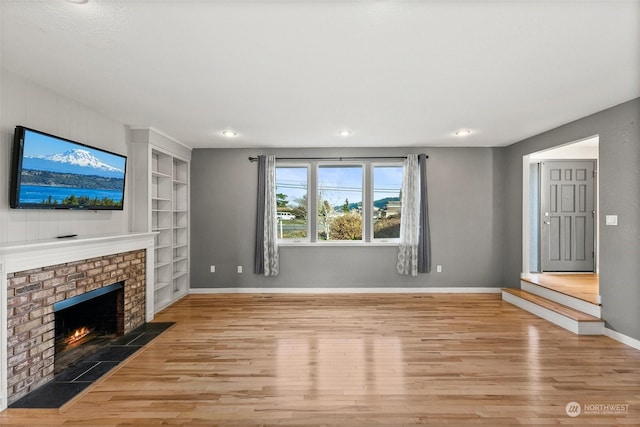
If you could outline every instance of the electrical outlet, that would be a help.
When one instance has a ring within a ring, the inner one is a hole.
[[[437,265],[436,268],[436,272],[441,273],[442,271],[442,267],[441,265]]]
[[[211,265],[210,267],[210,271],[211,273],[215,273],[216,270],[215,265]]]
[[[238,273],[242,273],[243,271],[243,267],[241,266],[237,266],[237,271]]]

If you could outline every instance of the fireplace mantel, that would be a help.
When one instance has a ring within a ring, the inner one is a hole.
[[[0,412],[7,407],[7,372],[8,348],[7,335],[8,321],[7,302],[8,274],[10,278],[14,273],[51,266],[144,249],[146,253],[145,266],[145,310],[144,317],[147,322],[153,320],[154,314],[154,291],[153,286],[154,268],[154,237],[156,233],[125,233],[118,234],[83,236],[32,241],[4,243],[0,244],[0,380]]]
[[[108,254],[143,248],[153,249],[153,238],[156,233],[126,233],[122,234],[96,235],[17,242],[0,244],[0,274],[36,268],[43,266],[75,261]]]

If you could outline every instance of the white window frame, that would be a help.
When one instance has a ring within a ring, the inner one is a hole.
[[[307,225],[307,238],[297,238],[293,239],[287,238],[277,238],[278,245],[282,245],[284,246],[288,245],[307,244],[311,243],[312,229],[310,215],[312,212],[311,208],[313,204],[310,196],[313,189],[311,182],[311,177],[312,163],[303,161],[301,162],[276,162],[276,172],[278,168],[307,168]]]
[[[278,239],[278,245],[285,246],[395,246],[399,245],[399,239],[385,239],[373,237],[373,200],[374,195],[373,180],[373,171],[375,166],[396,166],[403,167],[404,163],[400,161],[378,161],[374,162],[368,161],[309,161],[302,160],[298,161],[285,161],[276,163],[276,167],[307,168],[307,237],[303,239]],[[345,166],[360,166],[363,172],[362,193],[363,200],[362,217],[363,223],[362,240],[318,240],[318,205],[319,187],[318,178],[320,166],[340,167]]]
[[[374,171],[376,167],[397,167],[404,168],[404,163],[400,161],[395,161],[391,162],[370,162],[370,170],[371,178],[369,191],[370,193],[370,204],[369,208],[371,209],[370,220],[370,241],[374,243],[398,245],[400,241],[400,238],[374,238],[374,231],[373,208],[373,203],[375,200],[375,175]],[[402,191],[402,179],[400,185]]]
[[[315,215],[315,233],[314,235],[315,243],[321,245],[360,245],[367,243],[366,224],[365,216],[366,212],[367,195],[367,191],[366,185],[368,173],[368,166],[366,162],[358,161],[352,161],[346,162],[342,161],[338,162],[334,161],[319,161],[315,166],[315,203],[316,209],[314,213]],[[362,190],[362,202],[363,206],[362,215],[362,238],[359,240],[318,240],[318,230],[319,228],[317,207],[320,200],[319,193],[320,189],[319,176],[319,171],[321,167],[334,167],[336,168],[352,166],[360,167],[362,171],[362,182],[361,186]]]

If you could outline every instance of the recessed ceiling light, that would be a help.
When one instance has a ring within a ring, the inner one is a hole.
[[[226,130],[222,132],[222,135],[226,137],[233,137],[237,136],[237,133],[234,131],[230,130]]]
[[[89,0],[66,0],[69,2],[77,4],[83,4],[88,3]]]
[[[471,132],[471,131],[467,129],[461,129],[463,130],[456,131],[455,134],[457,136],[466,136],[472,133]]]
[[[352,132],[348,130],[343,130],[339,132],[339,135],[344,137],[349,136],[350,136]]]

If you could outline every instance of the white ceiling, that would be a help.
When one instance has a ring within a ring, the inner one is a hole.
[[[361,0],[252,0],[93,0],[79,5],[63,0],[0,0],[2,66],[130,126],[151,126],[192,147],[469,146],[504,146],[640,95],[640,1],[601,0],[459,1]],[[468,137],[456,137],[452,134],[463,127],[474,131]],[[238,136],[230,140],[220,134],[225,129],[237,130]],[[353,131],[350,137],[337,136],[342,128]]]

